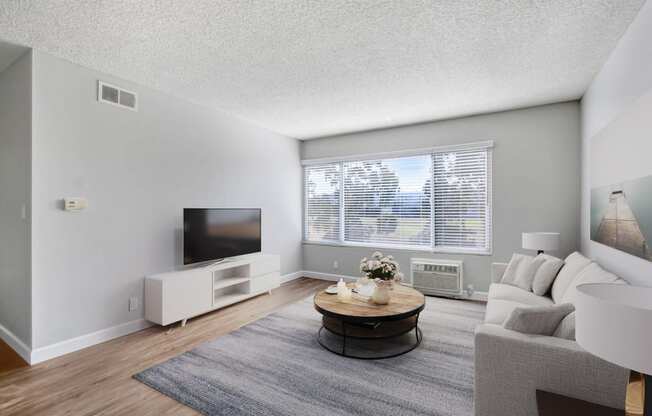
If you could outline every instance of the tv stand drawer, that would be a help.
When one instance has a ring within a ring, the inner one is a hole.
[[[280,272],[272,272],[264,275],[251,278],[249,285],[250,293],[262,292],[274,288],[278,287],[280,284]]]
[[[271,273],[280,271],[280,256],[271,256],[261,255],[256,261],[250,264],[250,277],[263,276]]]

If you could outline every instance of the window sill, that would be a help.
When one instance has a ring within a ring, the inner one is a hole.
[[[490,251],[470,249],[450,248],[441,247],[437,248],[408,246],[400,246],[381,244],[359,243],[345,243],[333,241],[311,241],[303,240],[301,244],[308,245],[313,245],[339,247],[353,247],[375,249],[422,252],[435,254],[438,253],[445,254],[466,255],[489,256],[493,254],[491,250]]]

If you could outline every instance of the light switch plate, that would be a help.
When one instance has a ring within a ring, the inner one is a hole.
[[[69,211],[78,211],[87,208],[88,202],[86,198],[78,197],[68,197],[64,199],[64,210]]]

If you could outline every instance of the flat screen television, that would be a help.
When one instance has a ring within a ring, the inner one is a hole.
[[[184,208],[183,213],[184,228],[183,239],[183,261],[185,265],[215,260],[219,260],[229,257],[253,253],[261,251],[261,209],[191,208]]]

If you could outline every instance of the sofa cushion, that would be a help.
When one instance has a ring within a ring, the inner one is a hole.
[[[591,283],[612,283],[625,284],[625,282],[613,273],[608,272],[603,269],[596,263],[591,263],[580,272],[572,281],[564,293],[559,303],[575,303],[577,295],[577,286],[582,284]]]
[[[541,264],[536,269],[532,283],[532,292],[537,295],[542,296],[547,294],[558,273],[564,264],[564,261],[558,258],[544,254],[541,254],[537,256]]]
[[[484,322],[490,324],[502,325],[505,320],[514,309],[518,307],[526,307],[530,305],[528,305],[513,301],[509,300],[499,299],[493,299],[487,303]]]
[[[520,277],[529,273],[531,261],[532,261],[533,257],[524,254],[514,253],[507,266],[501,280],[503,284],[517,285],[517,281]]]
[[[559,272],[552,286],[552,298],[556,303],[560,302],[565,292],[578,274],[583,269],[591,263],[591,260],[585,257],[581,254],[577,252],[574,252],[565,259],[565,263]]]
[[[563,304],[532,307],[515,307],[503,323],[504,328],[523,333],[541,335],[552,335],[555,331],[559,324],[566,316],[574,311],[574,305],[565,303]]]
[[[558,325],[553,334],[554,337],[566,339],[570,340],[575,341],[575,310],[573,312],[565,316]]]
[[[502,325],[514,308],[519,307],[542,306],[548,306],[554,304],[550,298],[538,296],[532,293],[511,285],[505,284],[492,284],[489,289],[487,307],[485,315],[485,323],[489,323]]]
[[[491,303],[494,299],[508,300],[516,302],[521,304],[535,306],[545,306],[553,304],[553,302],[550,298],[536,295],[533,293],[511,285],[497,283],[499,284],[491,284],[488,293],[488,303]]]

